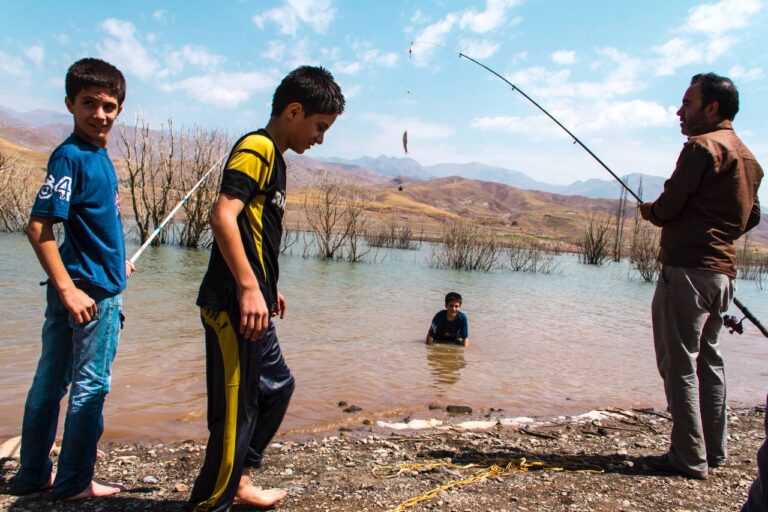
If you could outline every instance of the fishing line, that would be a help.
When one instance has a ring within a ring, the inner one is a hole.
[[[221,162],[228,153],[224,153],[210,168],[192,188],[179,202],[147,239],[129,260],[132,265],[141,255],[144,251],[159,234],[165,226],[173,217],[177,212],[187,201],[194,191],[202,184]]]
[[[413,40],[409,49],[409,55],[412,59],[413,54],[412,47],[416,44],[426,44],[439,47],[466,59],[470,61],[489,72],[506,83],[515,91],[519,93],[548,117],[563,130],[591,156],[620,183],[622,187],[640,203],[643,200],[631,189],[598,157],[576,136],[545,109],[522,90],[503,76],[491,68],[471,57],[463,53],[452,49],[439,43],[422,40]],[[733,304],[745,315],[739,322],[734,317],[724,316],[724,323],[731,333],[736,332],[741,335],[743,331],[742,323],[745,318],[751,321],[760,331],[764,336],[768,337],[768,331],[752,313],[734,296]]]

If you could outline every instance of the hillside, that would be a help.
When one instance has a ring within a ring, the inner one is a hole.
[[[546,239],[574,243],[581,237],[587,213],[594,211],[602,218],[613,215],[619,201],[612,199],[596,199],[578,195],[569,195],[523,189],[500,183],[453,176],[423,180],[397,176],[384,175],[356,164],[321,162],[305,156],[290,154],[286,158],[289,166],[288,179],[288,226],[304,226],[300,211],[305,192],[319,171],[326,170],[339,176],[346,182],[364,187],[370,197],[368,208],[374,219],[374,227],[383,228],[394,218],[399,222],[409,221],[415,233],[430,237],[439,236],[441,223],[446,219],[463,219],[490,227],[504,236]],[[16,159],[21,165],[37,168],[44,167],[50,151],[62,138],[53,138],[54,127],[61,129],[64,125],[47,125],[38,129],[17,126],[12,131],[0,120],[0,135],[13,134],[12,140],[0,138],[0,151]],[[752,242],[768,248],[768,222],[764,221],[751,234]],[[121,175],[124,167],[119,151],[112,149],[111,154]],[[630,218],[635,214],[630,205],[628,214]],[[24,141],[34,141],[27,146]]]

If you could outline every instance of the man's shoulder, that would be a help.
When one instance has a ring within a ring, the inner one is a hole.
[[[724,129],[718,129],[702,134],[690,137],[685,146],[692,150],[702,150],[708,153],[718,162],[726,153],[737,154],[742,158],[755,160],[754,155],[738,136],[731,127]]]

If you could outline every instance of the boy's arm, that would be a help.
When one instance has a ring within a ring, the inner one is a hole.
[[[270,315],[256,277],[247,258],[237,223],[237,217],[245,206],[245,202],[222,192],[218,198],[210,218],[211,227],[218,246],[238,286],[240,313],[240,322],[239,331],[247,339],[254,341],[262,337],[267,328]]]
[[[52,227],[54,222],[53,218],[47,217],[38,217],[32,216],[29,222],[26,231],[29,240],[43,269],[57,289],[62,302],[77,324],[88,323],[98,310],[95,301],[83,291],[77,288],[67,271],[62,260]]]

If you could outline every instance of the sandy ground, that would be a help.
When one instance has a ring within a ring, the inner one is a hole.
[[[596,412],[573,418],[506,419],[501,411],[476,411],[469,415],[449,415],[441,425],[408,418],[387,422],[361,418],[358,427],[346,428],[309,439],[278,437],[267,452],[265,467],[252,475],[259,486],[285,488],[290,495],[275,508],[281,511],[391,511],[398,510],[491,511],[738,511],[756,474],[755,453],[764,436],[763,427],[764,407],[733,406],[729,411],[730,457],[727,466],[713,470],[706,482],[660,473],[642,465],[640,456],[663,453],[667,447],[670,424],[663,412],[647,410]],[[131,444],[111,443],[103,445],[96,471],[98,477],[126,484],[128,491],[109,498],[72,503],[53,501],[46,492],[21,497],[11,495],[8,480],[19,466],[15,459],[4,459],[0,473],[0,510],[25,511],[97,511],[182,510],[204,454],[204,444],[192,440],[165,444]],[[232,510],[256,510],[236,505]]]

